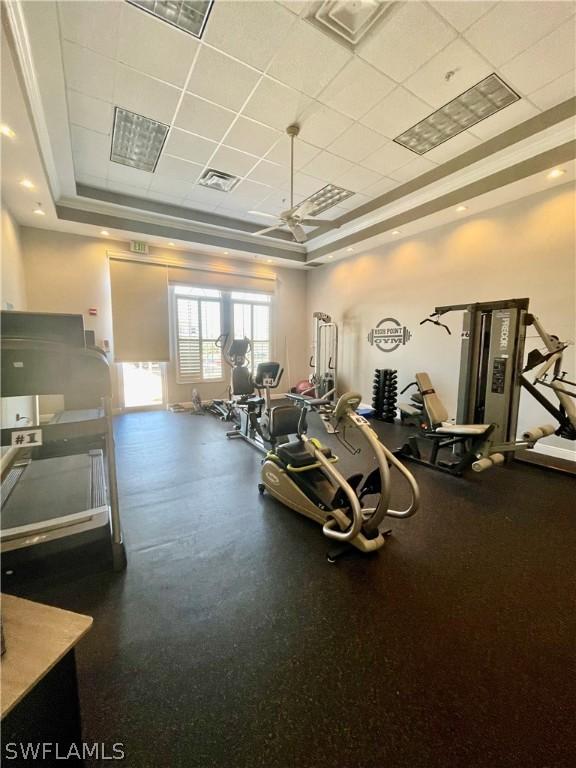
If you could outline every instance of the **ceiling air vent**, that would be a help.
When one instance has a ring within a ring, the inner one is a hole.
[[[235,187],[239,180],[239,177],[214,169],[208,168],[203,173],[198,182],[200,185],[223,192],[230,192]]]
[[[110,160],[114,162],[149,172],[154,172],[168,132],[169,126],[123,109],[116,106],[115,111]]]
[[[310,202],[314,203],[314,207],[308,210],[308,215],[315,216],[333,207],[354,194],[354,192],[329,184],[324,187],[307,198],[299,204],[299,207],[304,205]]]
[[[201,38],[213,4],[213,0],[126,0],[131,4],[184,31],[196,37]]]
[[[394,141],[419,155],[422,155],[453,137],[520,99],[519,95],[515,92],[495,74],[491,74],[483,80],[395,138]]]
[[[397,3],[385,0],[322,0],[318,2],[313,2],[306,18],[322,31],[337,41],[354,50],[365,37],[376,28],[376,27]]]

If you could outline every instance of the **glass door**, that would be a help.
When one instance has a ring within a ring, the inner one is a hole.
[[[122,363],[123,400],[124,408],[147,408],[162,407],[164,403],[164,382],[163,367],[162,363],[146,362],[140,363]]]

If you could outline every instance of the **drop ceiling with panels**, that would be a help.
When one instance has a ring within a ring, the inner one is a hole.
[[[62,2],[55,5],[67,112],[67,131],[75,180],[96,201],[101,191],[144,199],[152,203],[183,207],[190,217],[209,214],[265,227],[271,221],[255,211],[276,215],[289,205],[289,141],[284,129],[297,121],[301,129],[295,144],[294,200],[298,203],[330,182],[355,193],[320,218],[335,220],[472,149],[575,95],[574,3],[566,2],[402,2],[381,4],[388,7],[355,50],[322,30],[308,18],[319,3],[215,0],[200,40],[128,2]],[[421,156],[394,142],[394,138],[494,72],[522,98]],[[115,106],[169,125],[168,136],[153,174],[110,161]],[[226,194],[197,184],[208,167],[241,177],[232,191]],[[33,23],[35,9],[24,7],[24,14]],[[42,59],[32,40],[32,55]]]

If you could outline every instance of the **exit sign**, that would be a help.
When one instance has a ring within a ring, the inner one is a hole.
[[[135,253],[142,254],[148,254],[149,250],[148,249],[148,245],[146,242],[138,241],[130,241],[130,250]]]

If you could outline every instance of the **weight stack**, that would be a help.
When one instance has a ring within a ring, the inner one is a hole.
[[[397,370],[393,369],[376,369],[373,384],[373,397],[372,404],[375,412],[373,417],[391,423],[395,421],[397,405]]]

